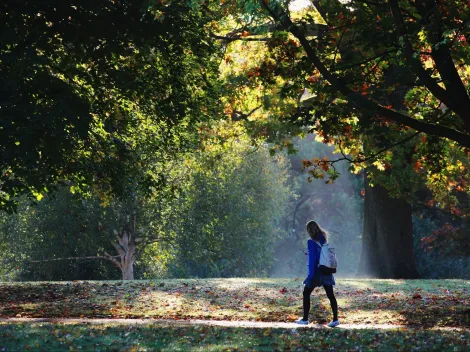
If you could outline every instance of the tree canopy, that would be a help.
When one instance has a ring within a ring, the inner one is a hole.
[[[289,147],[283,135],[314,132],[326,143],[334,143],[342,157],[335,159],[315,158],[304,162],[312,177],[323,178],[327,172],[331,181],[339,176],[334,167],[338,160],[348,160],[351,164],[351,170],[357,172],[368,165],[370,181],[385,185],[391,193],[445,208],[458,216],[469,211],[464,199],[468,199],[470,130],[468,107],[469,68],[470,54],[468,43],[470,11],[465,1],[391,1],[380,2],[358,1],[311,1],[310,6],[300,12],[290,13],[288,1],[226,1],[220,8],[219,26],[214,27],[215,36],[229,47],[240,41],[247,48],[256,46],[254,60],[229,76],[229,85],[237,87],[225,108],[236,118],[245,118],[258,133],[278,142],[280,147]],[[433,195],[418,200],[415,193],[425,185]],[[227,51],[226,63],[237,66],[237,59]],[[254,93],[257,97],[249,106],[244,96]]]
[[[434,236],[420,236],[431,247],[450,232],[469,237],[465,219],[470,213],[470,181],[469,48],[468,43],[470,11],[465,1],[412,1],[312,0],[307,7],[293,13],[290,0],[122,1],[61,1],[22,2],[8,1],[1,3],[0,71],[5,82],[0,89],[0,148],[3,157],[0,166],[0,208],[12,212],[23,195],[40,200],[47,194],[48,202],[37,209],[74,208],[83,210],[81,222],[101,223],[98,233],[119,237],[113,245],[119,255],[109,255],[101,245],[97,256],[129,271],[137,258],[167,256],[152,269],[161,273],[169,256],[173,255],[172,275],[245,275],[251,267],[260,274],[275,245],[268,232],[278,227],[290,190],[286,182],[284,154],[278,154],[275,167],[266,153],[303,148],[296,136],[310,144],[315,139],[336,148],[305,147],[296,160],[314,186],[333,183],[345,170],[338,162],[345,161],[353,173],[364,171],[366,196],[380,191],[382,204],[392,204],[390,196],[403,200],[390,207],[406,209],[408,248],[412,248],[412,208],[438,208],[448,213],[448,219],[461,219]],[[28,226],[51,238],[62,238],[64,233],[55,234],[56,228],[66,229],[71,218],[54,221],[54,215],[30,222],[36,210],[26,207],[30,215],[20,214],[18,223],[8,217],[1,225],[22,234]],[[322,193],[321,197],[330,205],[347,201],[362,205],[357,178],[352,192],[336,198]],[[57,204],[48,192],[66,189],[84,201],[71,205],[61,193]],[[224,261],[222,253],[228,246],[233,254],[250,253],[252,262]],[[309,204],[295,209],[303,220],[314,208]],[[94,239],[86,236],[75,248],[86,248]],[[382,230],[381,243],[393,252]],[[186,242],[193,243],[193,252],[183,252]],[[254,244],[265,241],[265,251],[259,251]],[[163,238],[172,240],[173,248],[163,246]],[[25,246],[36,251],[33,242],[26,238]],[[334,218],[327,212],[321,218],[325,223]],[[301,182],[301,195],[305,196],[307,184]],[[302,197],[299,202],[304,205],[312,198]],[[351,213],[357,209],[353,203],[346,211]],[[196,265],[194,257],[206,262]],[[137,244],[137,238],[149,248]],[[405,233],[396,229],[388,233]]]
[[[40,198],[55,185],[62,183],[71,184],[77,189],[92,185],[102,187],[107,192],[120,192],[125,182],[123,175],[134,172],[137,167],[148,162],[148,158],[166,158],[180,150],[194,145],[194,138],[191,134],[197,123],[218,116],[216,83],[218,59],[217,49],[205,33],[206,15],[181,2],[149,4],[144,1],[48,1],[4,1],[0,6],[0,70],[2,77],[0,92],[1,205],[4,209],[13,210],[16,195],[28,193]],[[163,174],[141,173],[149,185],[158,185],[164,178]],[[140,160],[136,160],[134,150],[141,148]]]

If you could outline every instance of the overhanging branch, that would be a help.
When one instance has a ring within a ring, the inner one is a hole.
[[[239,40],[243,41],[247,41],[264,42],[268,41],[271,39],[268,37],[251,37],[239,35],[231,36],[227,36],[217,35],[211,32],[210,36],[215,39],[220,40],[222,40],[228,43]]]
[[[430,135],[447,138],[456,142],[465,147],[470,148],[470,135],[438,124],[424,122],[420,120],[417,120],[393,110],[384,107],[377,103],[350,89],[342,79],[330,72],[320,59],[311,43],[316,44],[314,40],[308,40],[300,28],[296,26],[284,11],[278,6],[273,10],[265,1],[260,0],[260,4],[264,7],[275,20],[282,24],[284,28],[293,34],[300,42],[306,53],[309,60],[318,70],[325,79],[342,94],[349,104],[356,108],[361,109],[365,108],[396,123],[411,127],[417,131],[426,133]]]

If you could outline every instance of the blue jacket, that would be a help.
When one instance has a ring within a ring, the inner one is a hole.
[[[324,285],[335,285],[335,281],[332,274],[322,274],[319,269],[318,265],[320,257],[321,247],[317,244],[311,239],[307,240],[308,250],[308,275],[304,282],[302,283],[311,288],[318,287]],[[324,236],[319,236],[317,241],[322,245],[326,243]]]

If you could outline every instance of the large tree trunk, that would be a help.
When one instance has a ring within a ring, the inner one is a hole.
[[[388,194],[386,189],[377,185],[370,187],[366,175],[365,178],[364,223],[363,229],[362,250],[358,273],[359,276],[370,276],[380,278],[402,278],[411,279],[419,277],[414,254],[413,243],[412,212],[411,206],[405,200],[392,198]]]

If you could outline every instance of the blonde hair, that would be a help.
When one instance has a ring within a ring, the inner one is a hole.
[[[329,235],[326,231],[319,226],[315,221],[311,220],[306,225],[306,229],[309,235],[312,240],[317,240],[317,235],[322,234],[325,238],[326,243],[328,243]]]

